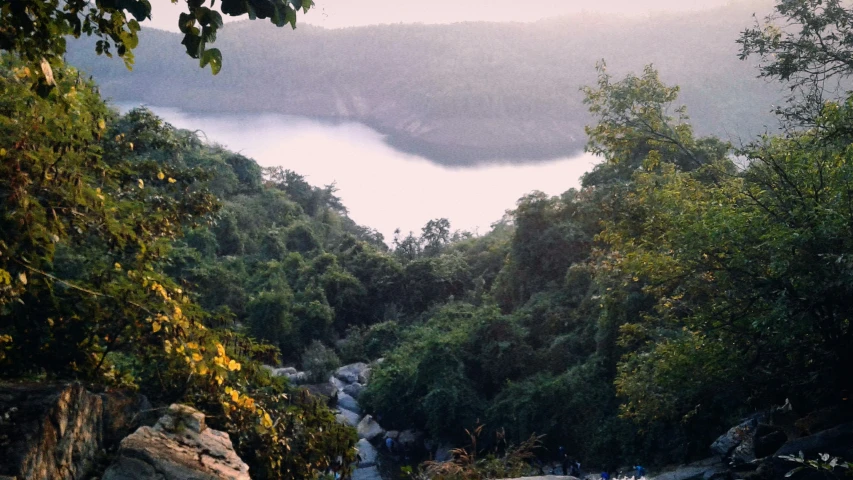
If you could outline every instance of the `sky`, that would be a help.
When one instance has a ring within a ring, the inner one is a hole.
[[[467,21],[492,21],[505,22],[509,21],[532,22],[546,18],[582,12],[629,15],[646,15],[655,13],[707,9],[739,1],[735,0],[526,0],[522,2],[515,0],[316,0],[316,5],[308,14],[301,16],[298,21],[330,28],[341,28],[374,24],[403,23],[451,23]],[[186,9],[183,0],[174,5],[168,0],[152,0],[152,21],[149,25],[158,28],[176,31],[177,15]]]

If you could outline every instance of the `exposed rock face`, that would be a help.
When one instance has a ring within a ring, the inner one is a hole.
[[[103,480],[249,480],[248,467],[235,453],[230,439],[227,434],[206,427],[204,414],[194,409],[183,405],[172,405],[154,427],[142,427],[121,442],[119,456],[103,476]]]
[[[16,477],[20,479],[79,479],[89,474],[97,456],[102,450],[110,448],[121,438],[139,425],[141,420],[140,410],[151,409],[144,397],[138,395],[110,392],[98,395],[90,392],[78,383],[66,384],[0,384],[0,476]]]
[[[360,421],[360,416],[354,412],[350,411],[346,409],[340,409],[338,414],[336,414],[336,419],[339,423],[346,424],[351,425],[349,426],[357,427]]]
[[[384,435],[385,431],[373,418],[371,415],[366,415],[357,426],[358,437],[365,439],[369,442],[373,442],[375,439]]]
[[[719,474],[726,472],[726,468],[719,458],[711,458],[678,467],[672,470],[666,471],[652,477],[648,477],[649,480],[683,480],[700,476],[709,479]]]

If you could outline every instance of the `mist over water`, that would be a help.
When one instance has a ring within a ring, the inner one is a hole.
[[[319,186],[335,183],[340,196],[352,219],[362,225],[377,229],[390,244],[395,229],[419,233],[422,226],[431,219],[444,217],[450,220],[452,228],[483,233],[524,195],[536,190],[555,196],[580,184],[579,177],[600,160],[589,154],[534,164],[505,164],[472,168],[445,168],[418,156],[401,152],[384,143],[383,135],[360,123],[348,122],[334,124],[307,118],[273,114],[255,115],[195,115],[172,108],[147,106],[154,112],[176,127],[200,132],[201,137],[256,160],[262,166],[282,166],[305,176],[309,183]],[[137,105],[130,102],[117,105],[123,112]]]

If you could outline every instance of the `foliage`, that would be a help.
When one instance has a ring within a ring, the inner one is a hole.
[[[328,379],[330,374],[342,364],[333,350],[327,347],[317,340],[314,340],[305,350],[302,355],[302,368],[310,374],[310,381],[318,383]]]
[[[451,450],[452,459],[447,462],[426,461],[420,466],[427,478],[443,480],[478,480],[483,479],[520,477],[531,470],[530,462],[537,457],[535,453],[541,446],[541,436],[532,435],[524,441],[517,445],[508,444],[504,436],[500,431],[496,433],[495,447],[490,451],[478,449],[478,441],[485,426],[481,424],[471,430],[464,429],[470,443],[468,447],[458,448]]]
[[[801,466],[794,468],[785,474],[785,478],[791,477],[804,470],[809,469],[813,470],[833,476],[837,469],[844,469],[849,477],[853,464],[846,462],[836,457],[832,457],[828,454],[819,454],[817,458],[813,460],[805,459],[803,452],[799,452],[799,455],[781,455],[777,458],[800,464]]]
[[[51,66],[60,66],[67,47],[66,36],[78,38],[84,35],[97,37],[96,52],[110,57],[114,54],[123,59],[129,69],[133,62],[133,50],[138,46],[140,23],[151,18],[151,3],[147,0],[124,0],[120,2],[106,2],[93,5],[83,0],[63,1],[13,0],[4,2],[0,10],[0,50],[14,52],[31,67],[39,65],[41,70],[40,82],[47,85],[55,85]],[[210,63],[212,74],[218,73],[222,64],[221,52],[215,48],[207,48],[207,44],[215,41],[218,30],[223,26],[222,16],[217,11],[205,5],[205,1],[187,0],[187,12],[179,14],[178,25],[183,36],[182,43],[190,57],[198,60],[202,68]],[[306,13],[313,4],[313,0],[265,0],[248,3],[236,0],[226,0],[220,3],[220,12],[232,16],[248,15],[250,19],[268,19],[279,28],[289,23],[295,29],[298,9]]]

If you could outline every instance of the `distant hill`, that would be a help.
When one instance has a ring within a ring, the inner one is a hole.
[[[129,73],[119,61],[95,56],[91,43],[73,44],[67,60],[93,74],[105,94],[117,101],[134,100],[196,112],[271,112],[363,122],[388,135],[388,142],[401,149],[421,154],[439,163],[457,166],[496,161],[532,161],[574,154],[585,144],[584,126],[589,120],[579,87],[595,81],[594,63],[604,57],[611,71],[620,75],[653,62],[667,83],[681,85],[683,100],[698,131],[736,140],[749,138],[776,123],[768,111],[781,97],[779,86],[756,79],[755,66],[737,59],[737,34],[752,23],[751,13],[767,8],[763,4],[741,4],[698,13],[663,15],[634,20],[582,15],[527,24],[463,23],[448,25],[391,25],[329,30],[302,24],[295,32],[276,28],[262,22],[237,22],[226,25],[216,42],[224,57],[224,68],[215,78],[184,54],[179,34],[150,29],[142,31],[134,71]]]

